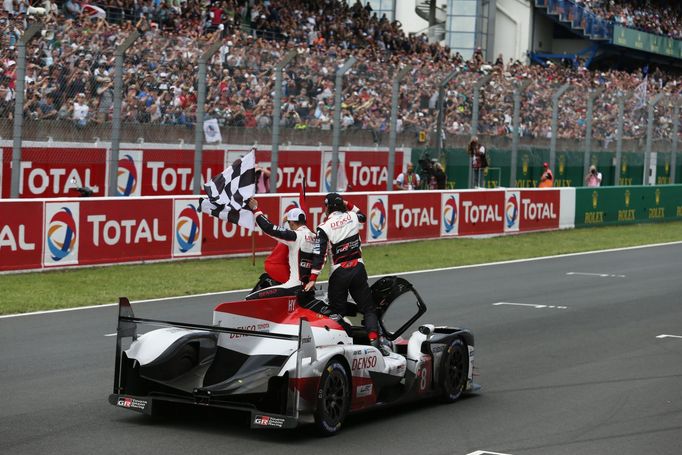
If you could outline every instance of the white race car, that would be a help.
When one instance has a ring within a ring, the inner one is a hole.
[[[473,380],[474,360],[474,336],[467,329],[422,325],[405,339],[401,337],[427,309],[424,302],[412,285],[403,278],[392,276],[380,279],[371,287],[384,337],[390,341],[391,355],[385,355],[370,344],[365,330],[353,316],[340,321],[330,318],[329,307],[321,300],[302,302],[296,297],[280,297],[257,300],[245,300],[220,304],[214,310],[213,325],[200,325],[136,318],[127,299],[120,299],[117,336],[114,387],[109,402],[115,406],[150,414],[159,400],[250,411],[252,428],[292,428],[302,423],[315,423],[324,434],[333,434],[339,431],[348,414],[368,408],[436,396],[447,402],[456,401],[463,393],[479,391]],[[142,334],[143,327],[160,327]]]

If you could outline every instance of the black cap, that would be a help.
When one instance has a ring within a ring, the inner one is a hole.
[[[345,205],[342,197],[337,193],[333,192],[326,195],[324,202],[328,209],[329,214],[334,211],[345,211]]]

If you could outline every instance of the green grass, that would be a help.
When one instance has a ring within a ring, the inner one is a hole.
[[[119,296],[126,296],[133,300],[193,294],[246,288],[254,285],[263,268],[263,257],[257,257],[255,267],[251,265],[251,258],[197,260],[140,265],[131,265],[4,275],[0,275],[0,314],[6,314],[111,303],[116,301]],[[452,239],[411,242],[365,248],[364,252],[368,273],[372,275],[403,272],[413,270],[473,264],[612,248],[682,240],[682,222],[569,230],[482,239]]]

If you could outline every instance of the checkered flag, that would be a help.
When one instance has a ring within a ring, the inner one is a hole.
[[[255,149],[253,149],[242,158],[237,160],[230,166],[212,180],[204,185],[204,190],[209,199],[200,199],[201,211],[227,221],[244,227],[250,230],[254,230],[254,219],[253,212],[246,208],[247,202],[255,193]]]

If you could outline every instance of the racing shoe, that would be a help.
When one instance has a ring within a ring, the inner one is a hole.
[[[379,349],[383,356],[390,356],[392,352],[391,342],[383,336],[379,336],[379,337],[371,341],[371,345],[376,348]]]

